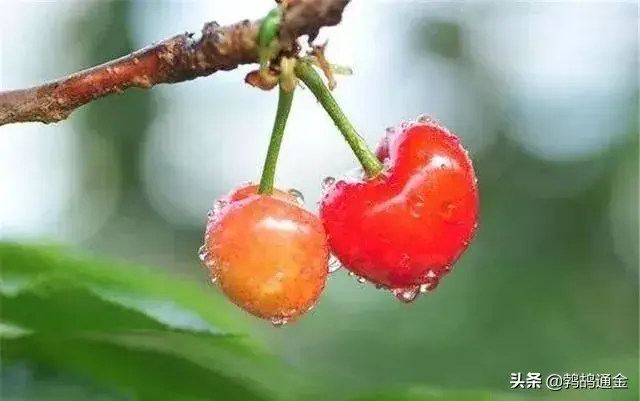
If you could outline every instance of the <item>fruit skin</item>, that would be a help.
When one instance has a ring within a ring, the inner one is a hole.
[[[385,164],[385,171],[376,177],[350,180],[338,180],[326,192],[320,203],[320,215],[329,238],[331,250],[347,269],[380,287],[391,289],[413,288],[424,284],[435,286],[466,249],[476,232],[479,215],[479,201],[476,176],[470,158],[457,137],[432,120],[424,118],[389,131],[378,147],[376,154]]]
[[[211,217],[206,231],[204,260],[211,276],[216,278],[222,291],[234,303],[256,317],[282,323],[299,317],[315,305],[324,288],[328,272],[329,251],[325,233],[319,218],[299,206],[294,196],[278,190],[267,196],[257,194],[257,185],[247,185],[234,191],[221,200],[224,205]]]

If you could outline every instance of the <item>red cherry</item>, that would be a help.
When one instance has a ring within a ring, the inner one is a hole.
[[[211,275],[219,284],[221,289],[232,302],[257,317],[269,320],[276,324],[281,324],[299,317],[313,307],[318,300],[324,287],[328,273],[329,252],[325,233],[320,219],[299,206],[296,197],[286,192],[276,190],[269,196],[257,194],[257,186],[249,185],[237,189],[218,202],[217,210],[210,215],[201,256]]]
[[[432,120],[422,118],[416,122],[402,125],[394,130],[389,130],[375,153],[388,164],[384,172],[374,178],[336,181],[325,194],[320,204],[320,214],[333,252],[348,270],[380,287],[393,290],[400,300],[411,301],[420,290],[433,289],[466,249],[474,236],[477,227],[479,203],[476,177],[470,158],[456,136]]]

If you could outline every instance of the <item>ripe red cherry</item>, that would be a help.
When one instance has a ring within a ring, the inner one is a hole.
[[[312,308],[318,300],[326,282],[329,255],[325,232],[319,218],[299,206],[296,197],[286,192],[276,190],[270,195],[257,195],[257,186],[252,185],[239,188],[217,202],[216,210],[211,214],[206,230],[205,244],[201,250],[201,256],[212,278],[216,280],[227,297],[234,303],[256,317],[269,320],[276,324],[286,323],[300,316]]]
[[[371,179],[337,180],[327,191],[320,203],[320,215],[329,238],[330,249],[348,270],[380,287],[394,290],[399,297],[414,298],[418,290],[433,289],[467,248],[477,229],[479,203],[476,177],[469,155],[455,135],[431,120],[424,118],[389,131],[375,153],[386,165],[384,172]]]

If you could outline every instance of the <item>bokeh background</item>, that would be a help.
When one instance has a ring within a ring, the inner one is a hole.
[[[638,104],[638,4],[620,1],[359,1],[349,4],[341,26],[323,31],[321,38],[331,38],[327,54],[333,62],[352,66],[355,75],[341,78],[335,94],[356,127],[373,147],[386,128],[425,113],[434,116],[462,138],[475,162],[481,190],[482,218],[476,240],[438,290],[407,306],[368,285],[360,285],[343,271],[333,274],[319,306],[297,324],[277,329],[249,319],[238,309],[236,318],[249,320],[254,335],[265,340],[276,354],[302,372],[326,378],[339,388],[366,389],[415,383],[444,388],[508,391],[511,372],[623,374],[630,378],[630,391],[555,394],[559,399],[638,400]],[[242,84],[248,67],[181,84],[160,86],[148,91],[133,90],[94,102],[56,125],[25,124],[0,127],[0,240],[58,244],[185,275],[207,285],[197,257],[208,209],[213,201],[241,182],[258,180],[276,106],[276,96]],[[264,15],[274,4],[265,0],[210,1],[206,0],[0,0],[0,90],[34,85],[106,61],[180,32],[199,30],[205,21],[216,20],[222,24]],[[277,185],[302,191],[308,208],[315,211],[324,176],[339,176],[357,165],[344,140],[307,90],[300,92],[295,100],[279,164]],[[8,400],[49,400],[118,399],[119,395],[69,374],[35,366],[13,364],[2,368],[2,398]],[[167,312],[177,320],[180,312]]]

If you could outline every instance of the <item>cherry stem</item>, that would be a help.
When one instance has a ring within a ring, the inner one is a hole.
[[[286,91],[280,85],[278,104],[276,114],[269,145],[258,190],[258,194],[270,195],[273,191],[275,177],[276,167],[287,120],[289,115],[293,99],[294,91]]]
[[[295,72],[298,77],[307,86],[329,115],[351,148],[364,170],[368,177],[373,177],[379,174],[383,170],[383,166],[374,153],[367,145],[365,140],[359,135],[342,110],[320,76],[308,61],[299,60],[295,68]]]

